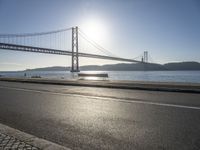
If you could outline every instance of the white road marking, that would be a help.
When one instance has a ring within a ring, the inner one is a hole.
[[[12,87],[0,86],[0,88],[5,89],[9,89],[28,92],[42,93],[40,94],[49,93],[55,95],[69,96],[76,97],[81,97],[85,98],[101,100],[110,101],[124,102],[129,103],[143,104],[148,105],[153,105],[158,106],[169,107],[182,108],[189,109],[200,110],[200,107],[196,106],[190,106],[174,104],[164,103],[155,102],[145,101],[141,99],[134,99],[130,100],[114,98],[108,97],[92,96],[88,96],[80,94],[76,94],[64,93],[48,91],[44,91],[32,89],[18,88]]]

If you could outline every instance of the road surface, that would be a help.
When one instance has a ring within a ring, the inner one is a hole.
[[[114,149],[157,150],[196,150],[200,149],[200,94],[169,92],[143,91],[141,90],[130,90],[99,88],[89,87],[67,86],[46,85],[38,84],[4,82],[0,81],[0,122],[20,130],[73,149]]]

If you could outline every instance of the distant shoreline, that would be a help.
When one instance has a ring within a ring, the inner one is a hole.
[[[162,64],[147,64],[139,63],[129,64],[125,63],[115,64],[109,64],[100,66],[96,65],[81,66],[80,69],[82,71],[181,71],[179,70],[187,71],[191,70],[195,71],[200,70],[200,63],[196,62],[179,62],[177,63],[169,63],[161,65]],[[48,67],[42,68],[30,69],[24,70],[27,71],[66,71],[66,70],[70,71],[70,67],[65,67],[55,66],[53,67]]]
[[[198,62],[178,62],[174,63],[167,63],[162,65],[160,64],[149,64],[139,63],[129,64],[125,63],[113,64],[101,65],[103,66],[94,65],[80,66],[80,70],[83,71],[200,71],[200,63]],[[29,69],[18,71],[0,71],[1,72],[20,72],[39,71],[70,71],[70,67],[54,66],[50,67],[38,68],[33,69]]]

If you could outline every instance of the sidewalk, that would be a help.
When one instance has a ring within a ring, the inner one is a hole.
[[[0,124],[0,150],[71,150],[69,149],[64,147],[46,140],[39,138],[38,138],[34,136],[12,128],[2,124]]]
[[[39,148],[32,145],[28,144],[25,142],[19,140],[12,136],[7,135],[2,133],[0,133],[0,148],[3,149],[20,149],[35,150],[39,150]]]

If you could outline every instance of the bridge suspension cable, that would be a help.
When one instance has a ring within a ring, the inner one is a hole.
[[[140,59],[140,61],[143,56],[143,54],[141,54],[138,56],[133,58],[131,58],[135,60]]]
[[[0,34],[0,38],[16,37],[24,37],[37,36],[51,34],[62,32],[67,31],[72,29],[72,27],[68,28],[66,28],[58,30],[43,32],[29,33],[15,34]]]
[[[71,37],[69,33],[68,35],[68,31],[72,30],[72,27],[68,27],[70,28],[65,28],[57,30],[42,32],[29,33],[11,34],[0,34],[0,42],[2,43],[6,43],[18,45],[31,46],[47,48],[51,48],[58,49],[66,50],[70,48],[71,44],[70,37]]]
[[[79,28],[78,32],[79,30],[79,35],[90,44],[96,48],[98,50],[102,52],[108,56],[118,57],[112,53],[108,50],[99,45],[98,43],[91,39]]]
[[[20,41],[20,45],[21,44],[25,45],[26,41],[30,39],[24,39],[26,38],[33,37],[37,37],[38,35],[38,39],[33,40],[34,41],[36,40],[39,45],[40,45],[41,41],[39,36],[48,35],[50,35],[49,40],[50,38],[50,42],[49,44],[51,48],[52,42],[51,38],[52,38],[51,34],[54,34],[63,32],[67,31],[72,30],[72,27],[68,27],[70,28],[66,28],[52,31],[42,32],[28,33],[12,34],[0,34],[0,39],[3,39],[3,43],[5,41],[7,41],[7,43],[15,43],[15,44]],[[117,56],[108,50],[99,45],[98,43],[91,39],[79,28],[78,32],[81,37],[90,44],[94,47],[99,51],[103,52],[104,54],[108,56],[117,57]],[[17,38],[21,38],[22,39],[17,39]],[[32,42],[31,40],[30,42]],[[59,36],[58,37],[59,39]]]

